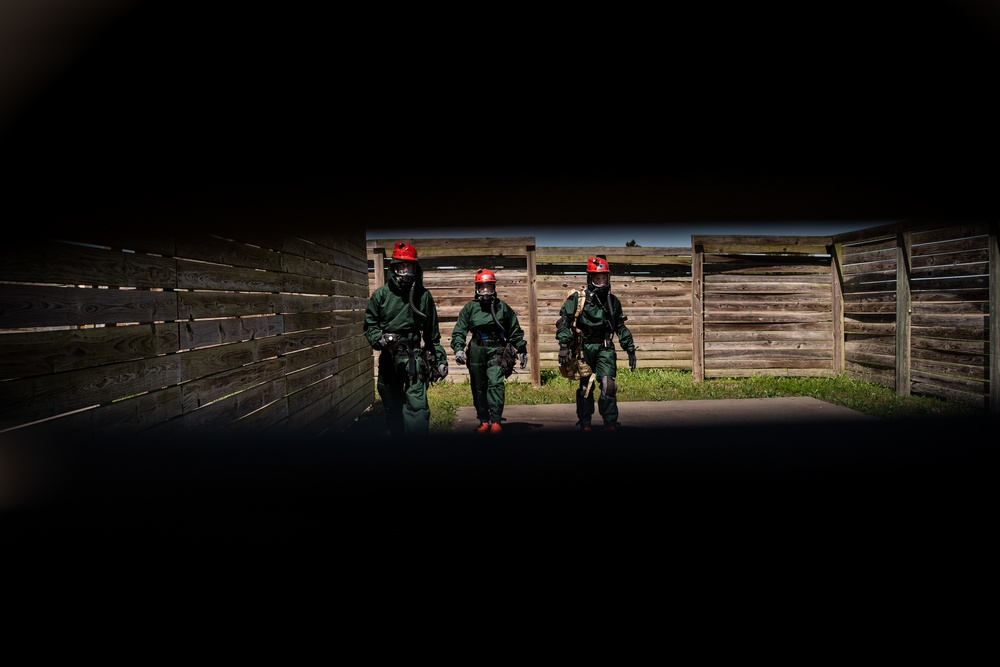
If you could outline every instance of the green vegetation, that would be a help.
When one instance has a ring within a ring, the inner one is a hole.
[[[852,379],[842,375],[828,378],[754,376],[745,378],[721,378],[695,382],[690,371],[639,369],[633,372],[619,372],[617,377],[619,401],[649,401],[807,396],[883,418],[899,419],[986,414],[985,409],[963,403],[922,396],[897,396],[893,389]],[[556,370],[541,371],[541,385],[535,388],[528,382],[508,382],[506,388],[506,405],[550,404],[565,403],[571,410],[578,381],[563,378]],[[469,380],[461,382],[437,382],[428,389],[432,431],[451,431],[458,407],[473,405]],[[361,419],[383,419],[379,401]]]

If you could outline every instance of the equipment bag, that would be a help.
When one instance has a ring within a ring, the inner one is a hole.
[[[509,377],[512,374],[518,355],[516,348],[513,343],[508,342],[502,349],[499,354],[500,356],[500,367],[505,378]]]
[[[566,299],[576,292],[577,298],[577,306],[570,327],[573,333],[573,338],[570,344],[571,360],[569,364],[559,366],[560,373],[564,377],[571,379],[578,379],[593,374],[592,370],[583,357],[583,334],[576,326],[577,319],[582,311],[586,296],[578,290],[572,290],[566,294]]]

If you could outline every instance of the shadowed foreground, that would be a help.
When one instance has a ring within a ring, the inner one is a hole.
[[[372,565],[382,559],[417,558],[471,549],[490,559],[523,552],[623,556],[629,553],[698,553],[712,559],[741,559],[762,548],[773,554],[789,549],[826,559],[862,547],[868,554],[946,548],[952,556],[982,554],[992,510],[995,452],[983,435],[995,431],[995,418],[901,422],[865,421],[864,436],[846,439],[838,422],[812,422],[807,430],[774,423],[644,429],[639,437],[599,437],[583,440],[574,433],[520,434],[515,438],[485,438],[459,433],[404,443],[374,436],[337,441],[284,434],[237,441],[195,438],[184,441],[2,443],[0,455],[6,480],[0,515],[5,554],[49,553],[62,548],[77,553],[140,553],[160,558],[193,549],[205,554],[318,555]]]

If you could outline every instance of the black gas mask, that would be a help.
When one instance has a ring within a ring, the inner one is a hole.
[[[416,262],[407,260],[393,262],[391,268],[397,281],[403,289],[408,289],[413,285],[416,275]]]

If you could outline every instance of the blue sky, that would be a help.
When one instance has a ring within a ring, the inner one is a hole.
[[[538,246],[623,246],[633,240],[642,247],[688,247],[692,235],[738,234],[747,235],[829,235],[888,224],[895,221],[890,220],[854,221],[813,221],[770,223],[762,222],[672,222],[664,224],[648,223],[617,223],[605,225],[586,225],[578,228],[564,225],[533,228],[506,228],[482,227],[465,229],[460,227],[434,228],[422,227],[418,230],[399,228],[371,228],[367,230],[367,238],[523,236],[534,236]]]

